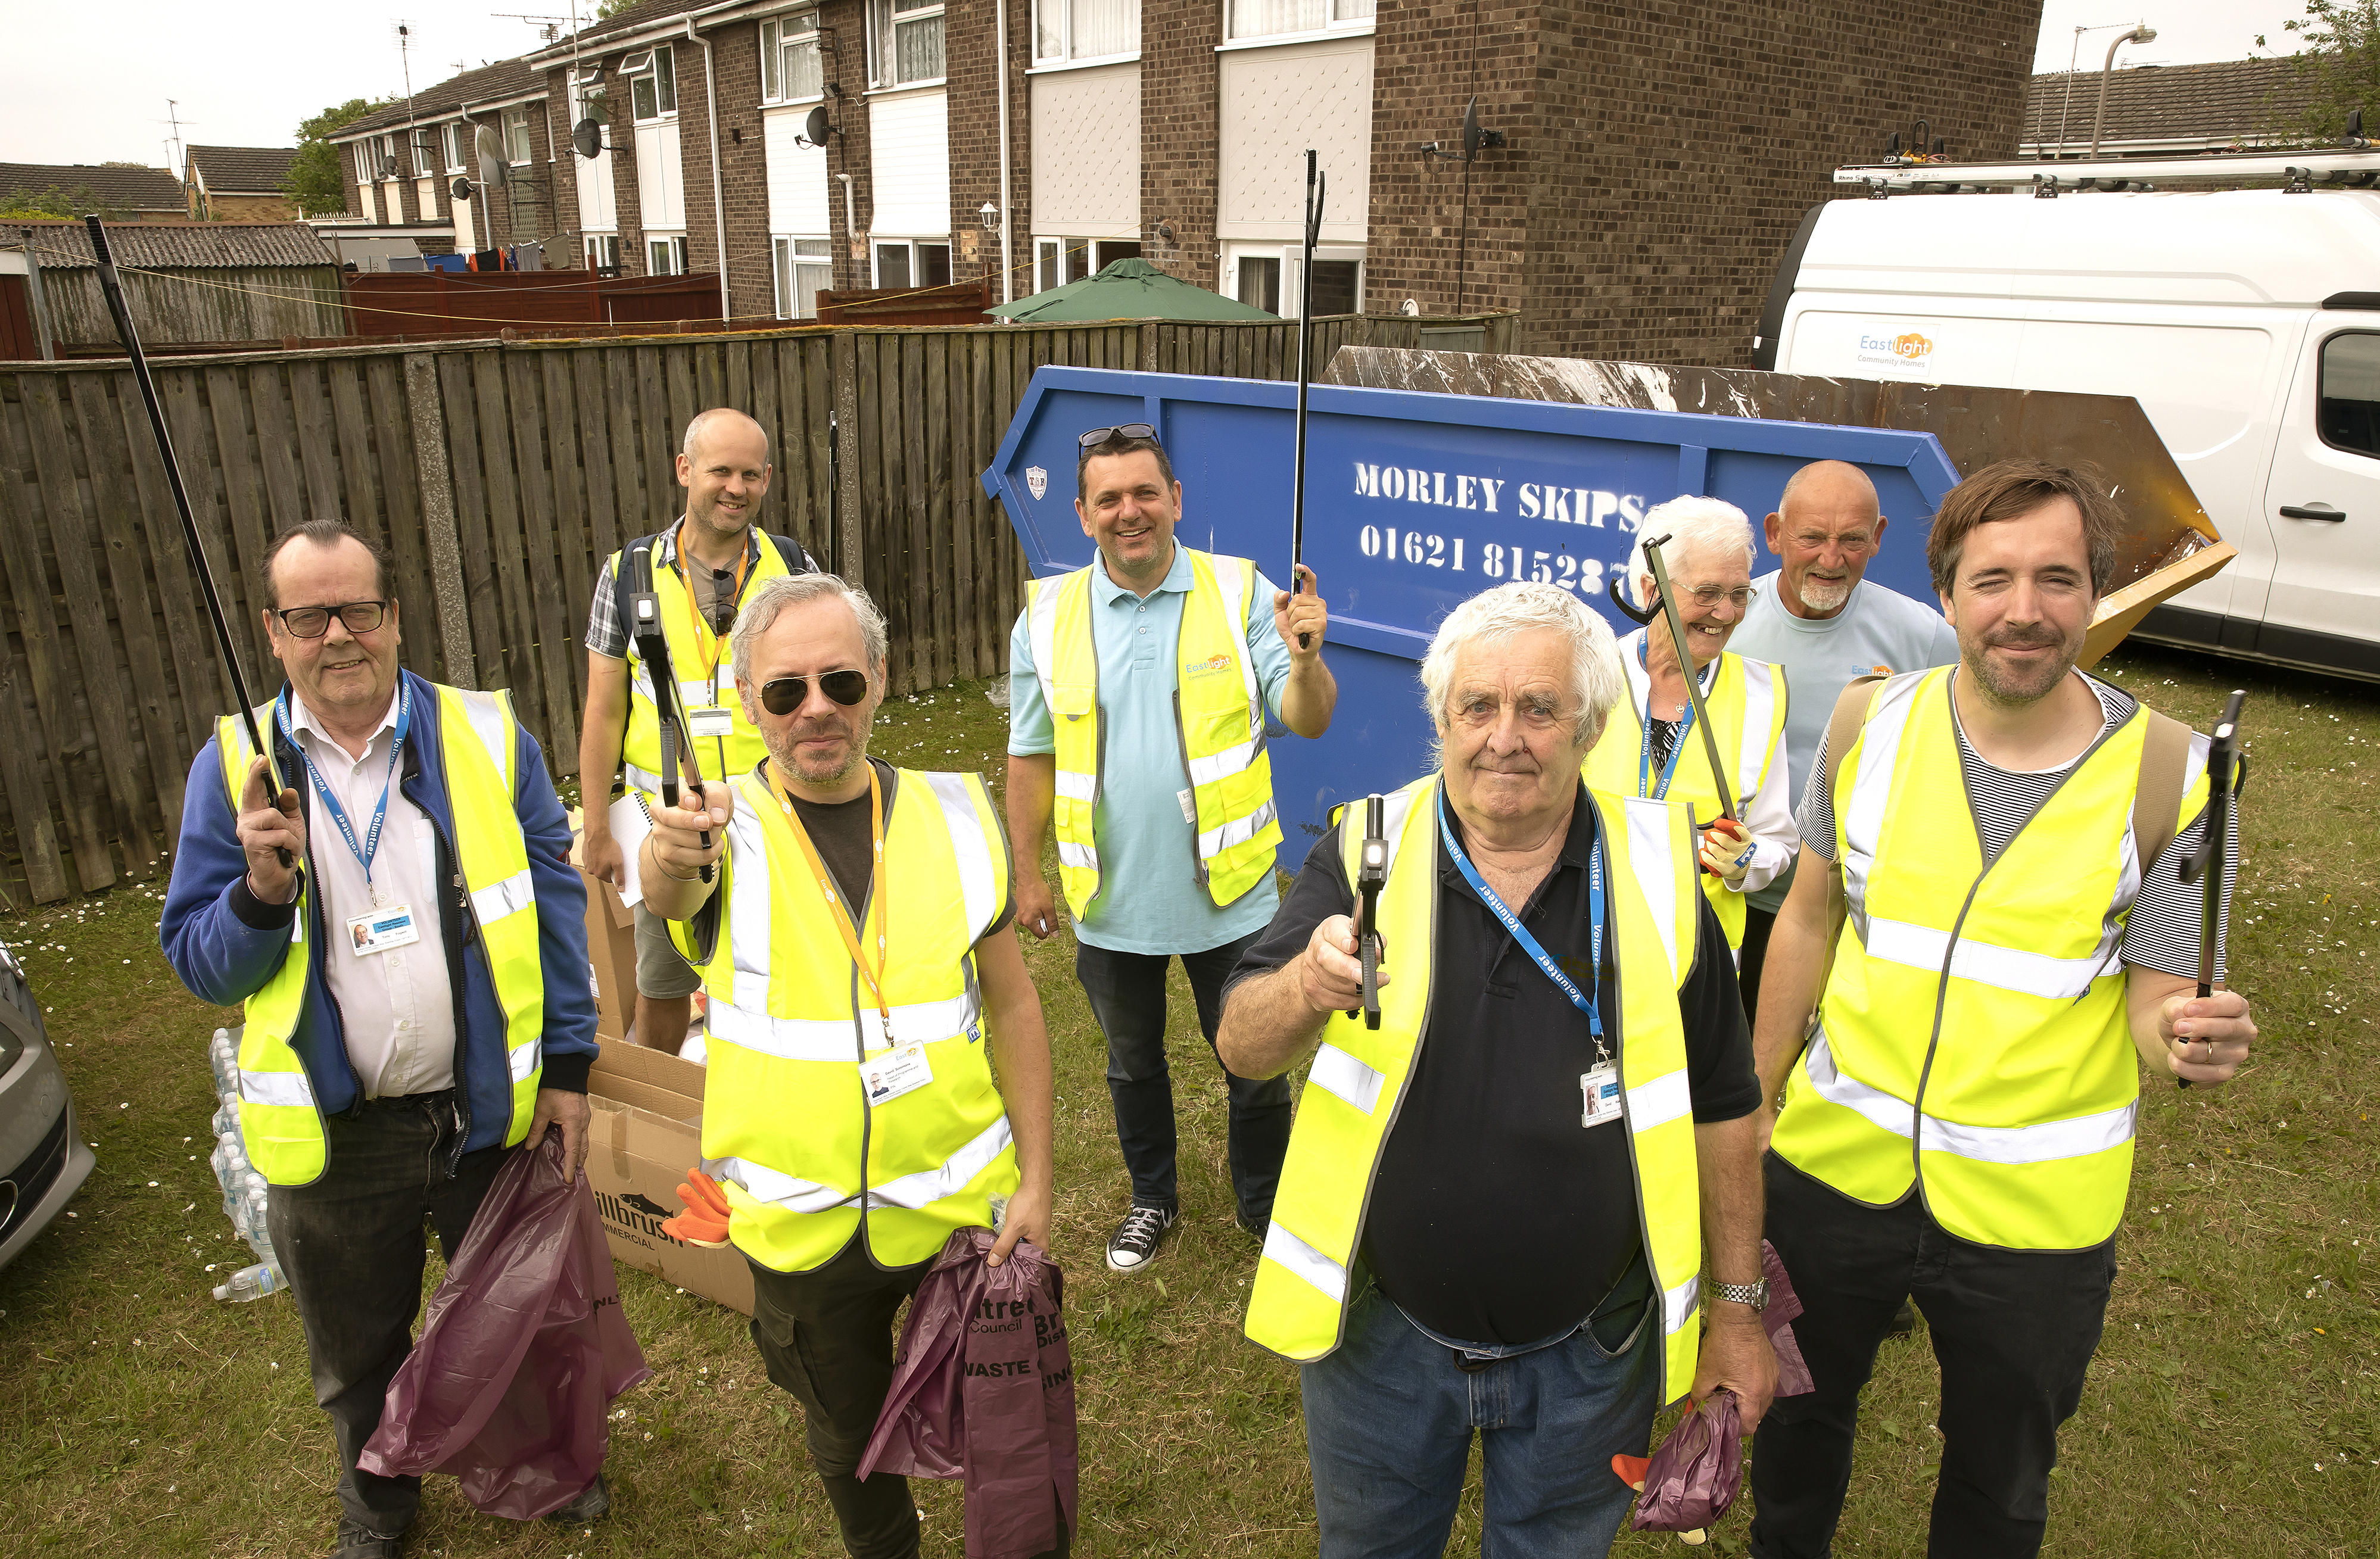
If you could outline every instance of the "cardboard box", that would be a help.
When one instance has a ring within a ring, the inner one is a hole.
[[[585,873],[581,865],[582,879],[587,889],[586,921],[592,977],[599,1007],[598,1039],[624,1039],[634,1019],[636,1000],[636,953],[633,910],[624,902],[617,888]],[[583,839],[575,816],[571,862],[576,867],[582,862]]]
[[[749,1315],[753,1307],[753,1281],[746,1259],[733,1248],[703,1249],[687,1245],[661,1231],[661,1222],[683,1210],[674,1190],[700,1160],[699,1131],[706,1069],[696,1063],[606,1037],[588,1083],[592,1116],[587,1170],[615,1260]]]

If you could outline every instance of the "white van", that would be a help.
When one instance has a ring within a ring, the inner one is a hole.
[[[2326,188],[2140,193],[1922,194],[1833,201],[1813,211],[1781,266],[1764,321],[1756,366],[1802,374],[2130,395],[2137,400],[2238,559],[2155,610],[2137,631],[2144,637],[2362,678],[2380,679],[2380,192]]]

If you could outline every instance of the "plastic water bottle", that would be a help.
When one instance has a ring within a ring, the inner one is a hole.
[[[269,1259],[242,1269],[212,1290],[212,1297],[218,1300],[235,1302],[250,1301],[285,1287],[286,1280],[274,1262]]]
[[[210,1044],[210,1061],[217,1094],[237,1094],[237,1070],[236,1048],[228,1030],[217,1029]]]

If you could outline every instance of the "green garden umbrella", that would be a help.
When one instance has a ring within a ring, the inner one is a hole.
[[[1068,322],[1150,319],[1169,320],[1273,320],[1279,317],[1263,309],[1233,300],[1166,273],[1142,259],[1134,256],[1115,260],[1095,274],[985,311],[992,317],[1021,322]]]

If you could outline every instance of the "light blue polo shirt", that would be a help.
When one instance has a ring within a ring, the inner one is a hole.
[[[1269,873],[1231,905],[1218,907],[1196,877],[1196,826],[1184,819],[1179,797],[1189,783],[1173,710],[1182,610],[1194,583],[1186,550],[1177,545],[1168,575],[1145,600],[1109,579],[1102,558],[1091,565],[1090,611],[1104,730],[1104,761],[1094,820],[1102,887],[1075,932],[1079,941],[1111,950],[1146,954],[1204,952],[1264,928],[1275,912],[1279,896]],[[1033,656],[1026,615],[1020,614],[1011,636],[1011,755],[1053,755],[1055,732]],[[1269,725],[1276,722],[1292,658],[1276,627],[1271,608],[1277,586],[1258,571],[1245,641]]]

